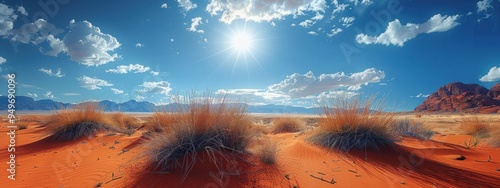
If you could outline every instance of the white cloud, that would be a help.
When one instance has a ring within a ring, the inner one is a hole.
[[[201,23],[202,25],[202,19],[201,17],[197,17],[195,18],[194,18],[190,21],[192,21],[191,26],[190,28],[187,28],[187,30],[193,32],[204,33],[204,31],[203,30],[199,30],[195,27],[198,27]]]
[[[20,28],[17,29],[13,29],[11,32],[12,36],[11,41],[15,42],[28,43],[30,42],[36,45],[37,45],[44,41],[48,35],[57,35],[63,32],[63,30],[61,29],[57,29],[54,25],[47,22],[47,21],[43,19],[39,19],[32,23],[23,24]]]
[[[54,96],[52,92],[51,91],[47,91],[45,95],[43,95],[47,98],[54,98]]]
[[[173,37],[172,39],[170,39],[171,42],[175,42],[174,41]]]
[[[495,67],[497,66],[493,67],[492,67],[487,74],[481,77],[480,80],[482,82],[492,82],[499,81],[500,79],[500,67]]]
[[[51,48],[51,50],[46,52],[42,49],[41,50],[42,53],[46,55],[52,56],[56,56],[60,53],[66,51],[66,46],[65,46],[63,41],[57,38],[56,38],[51,34],[47,36],[46,35],[46,40],[49,41],[49,45]]]
[[[208,39],[206,38],[204,38],[204,42],[207,43],[208,43]]]
[[[121,90],[115,88],[111,88],[112,92],[115,94],[120,94],[125,93],[123,92],[125,91]]]
[[[113,84],[101,79],[89,77],[85,75],[83,75],[83,76],[76,79],[80,81],[81,87],[91,90],[103,89],[100,87],[104,87],[113,86]]]
[[[28,16],[28,12],[26,11],[24,7],[20,6],[19,6],[17,10],[17,12],[18,12],[23,15],[26,16]]]
[[[7,5],[0,3],[0,36],[3,36],[8,34],[11,29],[12,31],[13,27],[13,22],[17,19],[17,15],[14,14],[14,10],[13,9],[8,7]]]
[[[137,73],[142,73],[146,72],[151,69],[150,68],[143,65],[137,64],[131,64],[127,65],[120,65],[118,66],[114,69],[109,69],[104,72],[108,72],[120,74],[125,74],[130,72]]]
[[[411,97],[420,98],[426,98],[430,96],[430,94],[425,94],[419,93],[419,94],[415,96],[411,96]]]
[[[144,45],[140,43],[138,43],[134,46],[137,47],[144,47]]]
[[[491,2],[493,1],[489,0],[484,0],[477,2],[477,13],[486,12],[489,10],[487,9],[493,9],[493,5],[492,7]]]
[[[101,32],[100,28],[94,26],[88,21],[77,22],[74,20],[70,20],[69,27],[70,31],[65,35],[62,41],[65,47],[61,49],[60,42],[55,43],[60,50],[56,50],[52,55],[56,56],[60,52],[64,52],[68,54],[71,60],[87,66],[99,66],[114,61],[121,57],[117,54],[109,54],[121,45],[115,37]]]
[[[268,87],[269,91],[285,94],[293,98],[297,98],[310,96],[337,89],[359,90],[362,85],[367,85],[370,83],[377,83],[385,77],[385,73],[374,68],[370,68],[360,72],[354,73],[350,75],[346,75],[342,71],[334,74],[321,74],[318,78],[310,71],[303,75],[295,73],[286,77],[286,79],[277,84],[272,85]]]
[[[484,0],[477,2],[477,13],[483,16],[477,20],[479,22],[492,16],[492,13],[489,12],[489,9],[492,9],[493,11],[493,6],[491,4],[492,1],[490,0]]]
[[[311,20],[308,19],[304,21],[300,23],[299,24],[299,25],[305,28],[308,28],[315,24],[317,22],[315,22]]]
[[[168,95],[168,93],[172,90],[170,87],[170,83],[169,83],[165,81],[160,81],[158,82],[145,82],[141,85],[142,89],[136,91],[140,93],[161,94]]]
[[[440,32],[444,32],[449,30],[459,25],[457,21],[459,15],[450,16],[437,14],[432,16],[428,21],[422,24],[407,23],[407,24],[403,26],[398,19],[390,22],[385,32],[377,36],[369,36],[365,34],[359,34],[355,37],[358,43],[371,44],[378,44],[391,45],[403,46],[405,42],[416,37],[418,34],[427,33]]]
[[[355,4],[356,5],[360,4],[361,5],[369,5],[373,3],[372,0],[349,0],[349,2],[351,2]]]
[[[0,58],[0,65],[7,62],[7,60],[5,58],[1,57]]]
[[[159,72],[154,71],[150,71],[151,74],[155,76],[158,76],[159,74]]]
[[[341,4],[337,1],[339,0],[335,0],[331,3],[333,3],[335,7],[333,11],[332,10],[332,14],[331,19],[334,19],[337,13],[340,13],[344,11],[349,5],[347,4]]]
[[[177,0],[178,4],[179,2],[179,7],[183,8],[186,12],[187,11],[197,8],[197,4],[192,3],[190,0]]]
[[[318,35],[318,33],[314,31],[309,31],[308,34],[316,36]]]
[[[27,95],[33,98],[37,98],[38,96],[38,95],[34,93],[28,93],[30,92],[26,93],[29,94]]]
[[[58,68],[56,73],[53,73],[52,69],[48,69],[43,68],[39,69],[39,71],[44,73],[48,75],[49,76],[59,77],[58,78],[64,77],[64,73],[62,73],[60,68]]]
[[[281,20],[287,16],[292,15],[295,17],[301,15],[305,15],[305,12],[310,12],[323,13],[327,7],[325,0],[314,0],[308,1],[286,0],[275,1],[263,0],[242,0],[238,1],[216,0],[211,0],[205,10],[213,16],[220,15],[219,21],[229,24],[233,21],[239,19],[258,22],[265,21],[269,22],[275,19]]]
[[[322,20],[324,17],[324,15],[319,13],[318,11],[315,16],[310,19],[315,20]]]
[[[165,3],[161,5],[161,8],[166,8],[164,9],[168,8],[168,5]]]
[[[330,31],[331,32],[327,34],[328,37],[332,37],[338,34],[343,31],[341,28],[334,28]]]
[[[356,19],[353,17],[343,17],[339,20],[341,21],[343,26],[346,28],[350,27],[354,21]]]

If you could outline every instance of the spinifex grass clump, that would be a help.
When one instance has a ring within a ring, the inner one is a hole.
[[[399,119],[397,120],[393,123],[391,128],[392,132],[398,136],[405,137],[412,137],[429,140],[428,139],[434,135],[434,132],[426,127],[421,123],[417,121],[411,120],[406,118],[404,119]]]
[[[89,137],[94,136],[98,133],[104,131],[114,131],[118,132],[119,130],[116,128],[107,124],[103,110],[98,107],[98,103],[87,102],[78,104],[71,108],[65,109],[60,111],[56,111],[56,113],[48,118],[48,122],[43,126],[46,126],[50,132],[53,139],[63,141],[75,140],[85,136]]]
[[[305,126],[303,122],[296,118],[290,117],[281,117],[283,118],[278,118],[274,120],[272,129],[272,133],[275,134],[280,133],[299,132],[303,130]]]
[[[185,101],[181,102],[176,111],[169,111],[157,112],[153,120],[155,124],[161,124],[163,131],[152,134],[149,140],[144,145],[148,148],[144,154],[148,159],[151,166],[160,171],[165,172],[176,170],[181,170],[185,178],[197,161],[202,160],[198,154],[203,152],[208,154],[210,161],[219,166],[222,160],[232,160],[228,155],[237,155],[245,151],[245,149],[253,135],[251,129],[252,123],[248,116],[244,105],[232,104],[226,102],[225,98],[217,99],[210,96],[200,98],[191,97]],[[215,156],[226,156],[221,158]]]
[[[464,132],[465,134],[472,135],[476,135],[480,137],[488,137],[491,129],[490,125],[487,122],[482,120],[478,117],[474,116],[475,117],[471,117],[463,118],[461,124],[460,123],[460,127]]]
[[[110,114],[107,115],[109,124],[110,124],[119,129],[124,133],[128,135],[130,135],[134,133],[136,128],[140,127],[139,126],[136,119],[133,117],[129,115],[127,115],[121,112],[116,113]]]
[[[334,101],[333,106],[323,102],[324,115],[325,117],[320,120],[318,129],[314,131],[309,139],[314,143],[322,146],[343,151],[347,151],[354,148],[362,150],[371,149],[378,149],[394,142],[395,136],[391,133],[390,128],[395,119],[394,114],[382,112],[382,106],[378,105],[375,109],[371,109],[373,100],[372,98],[366,100],[362,106],[358,99],[349,99],[345,97],[340,97]]]

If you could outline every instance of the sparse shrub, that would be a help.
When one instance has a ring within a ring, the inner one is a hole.
[[[391,127],[392,132],[398,136],[406,136],[424,139],[428,140],[429,139],[434,135],[433,131],[425,127],[422,123],[415,121],[410,120],[406,118],[407,119],[402,119],[396,120],[392,125],[392,129]]]
[[[479,117],[476,116],[472,117],[462,118],[462,123],[461,121],[460,127],[464,132],[465,134],[470,135],[476,135],[480,137],[486,137],[490,136],[488,135],[491,129],[490,125],[486,122],[480,119]]]
[[[133,117],[129,115],[127,115],[121,112],[116,113],[110,114],[109,114],[106,116],[108,119],[109,124],[121,130],[121,132],[125,134],[130,135],[134,133],[136,128],[140,127],[139,126],[136,119]]]
[[[75,140],[80,138],[84,136],[90,137],[91,136],[95,136],[97,133],[105,131],[114,131],[119,132],[118,129],[110,125],[106,124],[106,121],[104,113],[101,109],[98,108],[98,103],[87,102],[76,105],[72,108],[58,111],[53,115],[48,118],[48,121],[45,125],[48,129],[51,134],[53,139],[62,141]]]
[[[353,148],[365,150],[366,149],[378,149],[394,142],[395,138],[393,134],[391,134],[390,127],[394,122],[395,118],[393,113],[386,113],[382,112],[382,105],[379,104],[376,109],[371,110],[373,98],[367,99],[362,106],[357,98],[350,100],[344,96],[336,99],[332,109],[326,102],[323,103],[323,107],[325,118],[322,118],[318,124],[319,128],[314,131],[309,139],[313,143],[326,147],[343,151],[347,151]]]
[[[491,137],[487,139],[485,143],[486,143],[486,145],[496,148],[500,147],[500,127],[496,127],[496,129],[491,131]]]
[[[261,162],[266,165],[272,165],[276,163],[277,145],[277,143],[269,141],[267,143],[263,144],[258,152],[258,155]]]
[[[467,140],[466,138],[464,141],[464,146],[468,149],[470,149],[476,147],[478,145],[480,141],[479,134],[473,134],[475,135],[471,135],[471,138]]]
[[[28,123],[24,122],[16,122],[15,125],[17,126],[18,130],[28,129],[27,128],[29,127]]]
[[[273,121],[272,133],[274,134],[281,133],[300,132],[301,131],[305,128],[304,122],[296,118],[290,117],[280,117],[282,118],[278,118]]]
[[[214,156],[219,155],[225,156],[230,155],[236,155],[244,152],[253,134],[251,129],[252,123],[246,112],[246,107],[243,105],[233,105],[226,103],[225,98],[218,100],[210,96],[201,98],[191,97],[186,101],[182,102],[189,104],[185,106],[179,105],[176,112],[157,112],[154,117],[154,122],[165,131],[161,132],[153,133],[145,144],[146,150],[144,154],[151,166],[160,171],[167,172],[174,170],[182,170],[184,179],[198,160],[201,160],[197,154],[201,152],[209,153],[210,161],[219,166],[222,160],[230,160],[230,157],[222,157],[222,159]]]
[[[262,134],[266,135],[270,133],[271,131],[266,125],[260,124],[256,124],[252,125],[253,132],[257,134]]]

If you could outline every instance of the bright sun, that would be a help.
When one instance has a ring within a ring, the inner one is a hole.
[[[253,40],[252,36],[244,32],[240,32],[242,33],[234,33],[234,34],[231,39],[231,48],[238,52],[240,55],[240,53],[244,53],[251,52],[250,50],[251,50],[253,42]]]

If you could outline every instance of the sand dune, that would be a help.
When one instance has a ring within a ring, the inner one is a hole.
[[[2,187],[182,187],[358,187],[362,186],[381,187],[500,187],[500,150],[480,143],[477,147],[466,149],[463,141],[471,138],[467,135],[460,135],[456,123],[461,116],[457,115],[428,115],[418,118],[414,115],[400,115],[420,120],[431,125],[440,133],[434,135],[431,140],[420,140],[413,138],[405,138],[399,141],[392,147],[388,147],[378,151],[351,151],[347,154],[313,145],[306,141],[311,132],[299,133],[262,134],[253,139],[247,150],[249,154],[222,164],[222,170],[209,161],[208,153],[199,154],[204,161],[195,165],[183,182],[181,172],[153,173],[139,156],[146,150],[141,143],[145,141],[141,129],[130,136],[118,134],[111,135],[101,134],[94,137],[86,137],[68,142],[58,142],[51,140],[38,122],[31,122],[27,129],[16,131],[16,181],[6,179],[9,172],[2,170]],[[270,166],[262,164],[257,158],[251,155],[265,144],[264,140],[270,140],[277,144],[277,153],[276,164]],[[9,143],[7,123],[3,122],[0,131],[0,143]],[[4,148],[0,153],[0,158],[4,160],[0,167],[6,170],[9,153]],[[490,115],[491,122],[497,127],[500,119],[498,115]],[[255,117],[257,123],[270,116],[266,116]],[[464,155],[466,160],[456,160]],[[318,117],[304,117],[299,118],[313,119]],[[216,156],[222,159],[225,156]]]

